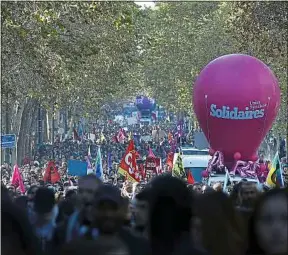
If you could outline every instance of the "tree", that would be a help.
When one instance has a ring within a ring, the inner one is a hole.
[[[67,111],[70,117],[76,120],[81,116],[97,119],[103,112],[100,108],[106,103],[131,98],[137,94],[144,94],[155,98],[161,105],[176,112],[186,112],[193,116],[192,105],[193,84],[202,68],[212,60],[222,55],[238,52],[251,54],[268,64],[278,77],[282,95],[281,109],[274,129],[284,133],[286,128],[287,84],[287,4],[282,2],[165,2],[156,4],[157,8],[140,10],[133,2],[1,2],[2,38],[2,110],[3,116],[2,131],[17,133],[18,139],[19,157],[23,157],[33,138],[32,134],[36,131],[37,109],[39,105],[47,111],[48,120],[59,110]]]
[[[288,37],[287,33],[288,21],[288,6],[286,2],[231,2],[228,7],[230,19],[228,19],[226,25],[227,31],[235,40],[237,42],[236,47],[237,51],[253,55],[261,60],[269,66],[275,74],[278,80],[281,91],[281,107],[276,121],[274,125],[275,132],[279,133],[286,134],[288,118],[287,113],[287,47]]]
[[[26,114],[22,114],[27,107],[35,109],[39,103],[49,112],[66,107],[72,111],[76,111],[71,115],[82,115],[86,113],[96,116],[104,102],[112,97],[116,99],[128,95],[132,90],[125,73],[128,71],[137,55],[136,43],[134,39],[133,28],[133,16],[138,10],[134,3],[80,2],[75,3],[53,2],[3,2],[2,7],[2,36],[3,40],[2,57],[2,70],[4,74],[2,78],[2,88],[6,98],[2,103],[6,105],[6,109],[12,109],[15,104],[21,105],[20,122],[12,126],[12,131],[19,135],[19,149],[29,141],[23,139],[32,132],[31,126],[36,117],[36,112],[31,111],[28,120]],[[16,114],[7,111],[8,121],[4,124],[9,127]],[[19,152],[20,157],[25,152]]]

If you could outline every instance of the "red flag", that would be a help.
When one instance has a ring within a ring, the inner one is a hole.
[[[19,188],[21,192],[21,193],[25,193],[25,189],[22,177],[17,164],[14,167],[13,175],[12,176],[11,183],[15,188],[16,190],[19,186]]]
[[[136,160],[136,153],[135,149],[134,142],[133,140],[130,140],[129,144],[123,157],[120,163],[119,167],[118,172],[124,176],[130,181],[134,182],[138,182],[140,181],[140,177]]]
[[[146,177],[146,171],[145,171],[143,163],[139,164],[139,171],[142,177],[142,179],[143,181]]]
[[[194,178],[190,170],[189,169],[187,180],[188,184],[194,184],[195,182]]]
[[[45,172],[43,179],[46,182],[55,183],[61,180],[60,175],[54,161],[49,161],[47,166]]]
[[[125,139],[125,134],[123,129],[120,129],[118,132],[117,136],[116,134],[117,142],[119,143],[123,143]]]
[[[151,148],[149,146],[149,150],[148,157],[155,158],[156,158]]]
[[[140,159],[140,155],[136,150],[135,153],[136,159]]]

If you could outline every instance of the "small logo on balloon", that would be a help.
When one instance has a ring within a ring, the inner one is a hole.
[[[216,104],[211,104],[210,109],[210,116],[217,118],[227,119],[236,120],[243,120],[256,119],[263,118],[265,113],[265,111],[263,108],[261,109],[254,110],[254,108],[245,107],[245,110],[241,110],[237,107],[230,108],[229,106],[223,106],[218,108]]]

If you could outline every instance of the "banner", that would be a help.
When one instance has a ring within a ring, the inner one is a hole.
[[[146,158],[145,167],[145,171],[148,173],[157,173],[156,168],[156,158],[148,157]]]
[[[140,175],[138,169],[137,162],[136,164],[137,157],[137,153],[135,150],[134,141],[132,140],[130,140],[129,144],[123,157],[121,161],[118,169],[118,173],[126,177],[127,179],[128,180],[132,182],[140,182]]]
[[[74,176],[83,176],[87,175],[87,173],[88,163],[83,161],[75,160],[69,160],[68,163],[68,174]]]
[[[145,142],[149,142],[152,141],[152,136],[148,135],[144,135],[146,136],[141,136],[141,138],[140,139]]]

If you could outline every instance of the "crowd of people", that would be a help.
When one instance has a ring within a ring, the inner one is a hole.
[[[234,190],[229,196],[221,191],[221,186],[206,188],[196,183],[190,186],[180,179],[165,174],[156,177],[144,187],[138,187],[136,194],[131,200],[123,195],[117,187],[102,182],[94,175],[88,175],[79,179],[77,190],[68,190],[64,197],[56,197],[54,191],[44,186],[31,186],[27,192],[26,196],[13,197],[6,188],[2,186],[2,254],[8,255],[33,254],[130,254],[144,255],[155,254],[210,254],[214,255],[233,254],[262,255],[287,254],[287,224],[288,196],[287,189],[275,189],[259,192],[255,184],[244,180],[234,186]]]
[[[234,186],[229,195],[225,193],[221,183],[216,183],[211,187],[203,183],[195,183],[190,185],[184,180],[174,177],[168,172],[158,175],[152,175],[139,183],[132,183],[117,173],[117,167],[126,149],[128,140],[133,138],[140,159],[145,159],[150,149],[165,162],[169,152],[187,141],[188,132],[179,139],[176,124],[166,123],[158,127],[146,126],[130,126],[125,130],[114,123],[104,126],[93,126],[93,140],[87,133],[80,136],[75,129],[73,135],[64,139],[56,138],[53,144],[41,145],[33,158],[25,157],[20,169],[26,192],[22,195],[19,189],[11,184],[12,168],[7,164],[1,167],[2,181],[2,195],[1,199],[2,211],[2,243],[1,250],[4,255],[41,254],[77,255],[82,254],[101,254],[159,255],[163,254],[188,255],[206,254],[217,255],[280,255],[288,254],[288,228],[287,224],[288,196],[287,188],[267,190],[260,190],[255,183],[244,179]],[[94,173],[82,177],[70,176],[67,170],[68,159],[86,160],[88,155],[95,160],[99,144],[101,148],[104,176],[101,180]],[[52,183],[43,180],[47,163],[53,158],[61,177],[59,181]],[[151,140],[140,139],[151,135]],[[171,140],[176,139],[176,146],[172,145]]]

